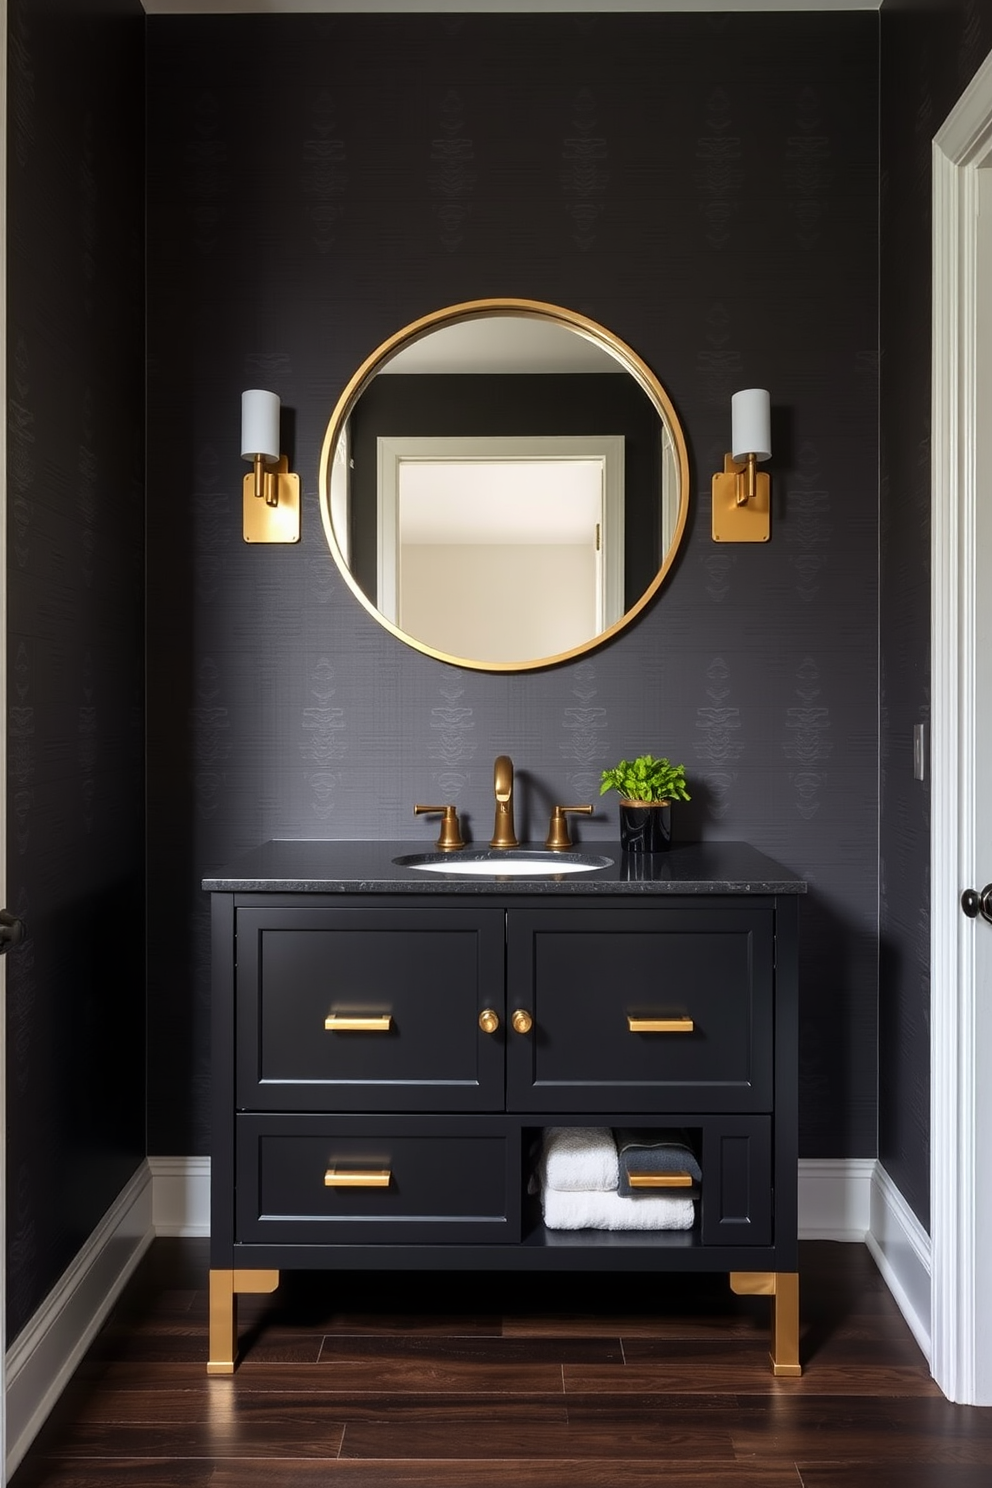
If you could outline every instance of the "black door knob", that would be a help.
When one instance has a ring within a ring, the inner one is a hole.
[[[992,924],[992,884],[988,884],[980,891],[969,889],[964,892],[961,897],[961,906],[964,913],[970,918],[974,919],[980,915]]]
[[[25,932],[24,923],[16,917],[7,909],[0,909],[0,955],[16,947],[23,940]]]

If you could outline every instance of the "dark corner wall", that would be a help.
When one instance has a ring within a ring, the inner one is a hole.
[[[597,800],[600,769],[629,751],[654,750],[685,761],[694,793],[677,833],[748,840],[811,880],[802,916],[802,1151],[805,1157],[873,1156],[876,1151],[878,640],[877,612],[878,18],[877,13],[148,17],[148,384],[149,1151],[165,1155],[208,1151],[208,906],[201,875],[269,836],[430,838],[411,810],[420,799],[456,800],[479,828],[491,812],[493,756],[507,750],[521,772],[535,832],[549,800]],[[664,381],[688,434],[693,504],[684,551],[657,600],[631,629],[587,659],[538,674],[499,676],[454,669],[402,646],[360,609],[331,563],[317,510],[316,475],[324,426],[349,375],[382,340],[416,317],[454,302],[493,294],[554,301],[593,317],[627,341]],[[728,446],[731,392],[755,384],[773,392],[774,537],[768,546],[720,547],[709,539],[709,483]],[[304,488],[303,539],[297,548],[249,547],[240,540],[240,391],[269,386],[283,398],[290,455]],[[616,837],[607,804],[582,836]]]
[[[925,1226],[929,1226],[930,1026],[930,791],[912,777],[912,724],[930,717],[931,141],[992,47],[992,0],[885,0],[881,14],[880,497],[880,719],[879,1010],[878,1155],[887,1172]]]
[[[143,710],[144,346],[143,263],[143,15],[139,1],[9,0],[7,376],[8,396],[7,889],[9,906],[26,921],[28,939],[7,961],[7,1338],[15,1337],[131,1177],[145,1155]]]

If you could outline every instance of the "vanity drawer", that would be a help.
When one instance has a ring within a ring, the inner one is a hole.
[[[447,1120],[353,1117],[332,1118],[243,1114],[236,1119],[237,1241],[296,1244],[432,1244],[450,1242],[512,1242],[520,1239],[519,1136],[494,1120],[467,1118],[455,1133]]]
[[[502,1032],[495,1037],[479,1028],[479,1015],[488,1007],[504,1022],[503,915],[501,909],[242,908],[237,919],[237,1104],[241,1110],[497,1110],[504,1104]]]
[[[507,932],[508,986],[514,989],[507,1006],[507,1084],[509,1109],[538,1111],[749,1112],[773,1109],[773,917],[768,909],[707,909],[703,910],[603,909],[592,915],[570,909],[509,910]],[[516,1010],[529,1012],[533,1025],[522,1034],[511,1030]]]

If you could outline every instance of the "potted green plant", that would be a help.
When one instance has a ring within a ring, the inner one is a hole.
[[[684,765],[673,765],[666,757],[656,758],[647,753],[630,761],[622,759],[617,765],[602,772],[600,795],[614,789],[619,794],[620,834],[621,846],[624,851],[654,852],[667,850],[671,842],[671,802],[691,800],[686,784]]]

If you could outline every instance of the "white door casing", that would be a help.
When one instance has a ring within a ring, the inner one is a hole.
[[[6,485],[7,451],[6,316],[7,253],[6,226],[0,232],[0,341],[4,349],[0,361],[0,560],[0,904],[6,903],[6,617]],[[4,959],[0,956],[0,1484],[6,1484],[6,1230],[6,1008]],[[3,206],[3,223],[7,224],[7,0],[0,0],[0,202]]]
[[[992,57],[988,58],[933,141],[932,501],[931,988],[931,1177],[932,1375],[950,1400],[968,1404],[992,1404],[992,1272],[987,1263],[992,1207],[992,1175],[985,1160],[992,1137],[992,924],[962,914],[961,893],[992,881],[992,780],[988,767],[992,704],[992,585],[992,439],[982,410],[992,399],[992,224],[979,213],[982,197],[992,210],[992,193],[982,189],[982,167],[992,167]]]

